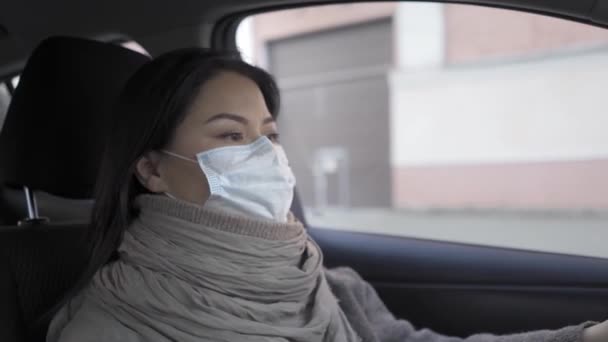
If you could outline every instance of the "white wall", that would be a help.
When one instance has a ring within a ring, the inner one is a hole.
[[[571,160],[608,158],[608,51],[524,62],[427,71],[397,70],[391,76],[391,115],[392,165],[407,166],[440,164]]]
[[[419,68],[431,68],[440,67],[444,64],[445,48],[444,5],[437,3],[403,2],[398,4],[397,9],[393,17],[394,27],[394,35],[397,65],[400,69]]]
[[[255,59],[255,36],[253,21],[254,20],[251,16],[242,21],[237,29],[236,36],[236,42],[237,48],[241,54],[243,60],[250,64],[255,64],[256,60]]]
[[[8,109],[11,98],[8,89],[4,84],[0,84],[0,129],[1,131],[7,111]]]

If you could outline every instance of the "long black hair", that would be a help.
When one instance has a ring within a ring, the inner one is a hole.
[[[76,286],[75,291],[85,286],[98,269],[113,259],[122,239],[123,233],[137,215],[133,204],[135,197],[147,191],[135,177],[136,162],[146,153],[164,148],[172,139],[177,127],[181,123],[204,83],[225,71],[236,72],[254,81],[262,92],[268,110],[275,119],[278,115],[280,100],[278,89],[274,79],[267,72],[242,61],[237,53],[216,51],[198,48],[190,48],[175,51],[162,55],[141,67],[128,82],[119,99],[112,119],[113,123],[108,135],[107,145],[102,160],[95,193],[95,202],[87,240],[90,244],[90,259],[82,278]]]

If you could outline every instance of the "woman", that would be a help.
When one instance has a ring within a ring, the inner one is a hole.
[[[279,106],[279,94],[272,77],[264,71],[241,62],[237,56],[198,49],[186,49],[166,54],[142,67],[129,82],[120,99],[102,166],[91,228],[92,256],[80,290],[55,316],[48,333],[48,342],[98,341],[341,341],[457,342],[462,339],[441,336],[428,330],[416,331],[408,322],[395,319],[380,300],[374,290],[350,269],[323,270],[321,251],[289,212],[295,180],[279,142],[276,122]],[[465,341],[502,341],[591,342],[608,340],[607,322],[599,325],[584,324],[555,331],[542,331],[510,336],[475,335]]]

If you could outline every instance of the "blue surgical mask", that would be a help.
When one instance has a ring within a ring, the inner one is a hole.
[[[261,217],[282,222],[286,222],[293,198],[295,185],[295,177],[290,167],[285,153],[281,146],[273,144],[267,137],[262,136],[249,145],[243,145],[222,147],[199,153],[196,160],[192,159],[167,151],[163,152],[174,157],[197,163],[201,168],[207,179],[210,191],[210,196],[205,205],[207,207]]]

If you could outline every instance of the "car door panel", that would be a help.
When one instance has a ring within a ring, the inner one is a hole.
[[[355,269],[374,286],[387,306],[397,317],[409,320],[417,327],[427,327],[444,334],[462,337],[481,332],[504,334],[540,329],[553,329],[590,320],[602,320],[608,318],[608,260],[592,258],[432,241],[314,228],[310,228],[310,233],[324,251],[326,267],[349,266]]]

